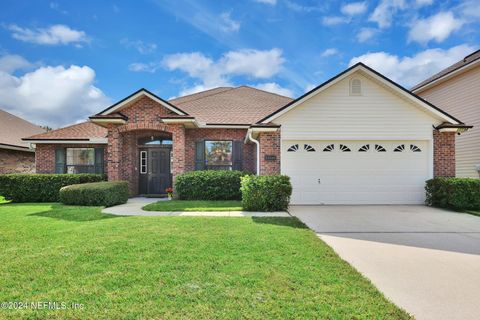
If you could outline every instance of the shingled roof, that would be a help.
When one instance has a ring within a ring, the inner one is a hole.
[[[26,140],[88,140],[92,138],[106,138],[108,131],[106,128],[102,127],[91,122],[84,122],[77,124],[35,135],[26,138]]]
[[[420,88],[425,86],[430,83],[439,79],[453,72],[474,62],[475,61],[480,59],[480,50],[478,50],[468,55],[461,60],[425,80],[411,88],[411,91],[415,91]]]
[[[7,148],[13,147],[22,148],[28,149],[28,143],[22,141],[22,138],[27,136],[44,132],[45,130],[38,126],[16,116],[0,109],[0,148],[4,147]]]
[[[188,116],[173,116],[169,118],[189,118],[194,117],[197,122],[201,124],[236,125],[250,125],[255,123],[259,120],[293,100],[287,97],[246,86],[240,87],[220,87],[181,97],[169,100],[168,103],[188,113]],[[91,122],[85,122],[77,124],[29,137],[25,139],[30,141],[41,140],[88,140],[94,138],[105,138],[107,135],[107,129]],[[115,113],[111,116],[117,116]]]
[[[240,124],[249,125],[255,123],[293,100],[287,97],[246,86],[241,86],[236,88],[222,87],[178,98],[170,100],[169,102],[195,117],[198,122],[204,124],[225,124],[229,125],[236,124]]]

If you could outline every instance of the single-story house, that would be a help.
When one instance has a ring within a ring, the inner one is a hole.
[[[480,50],[477,50],[456,63],[443,70],[413,87],[412,91],[426,100],[440,107],[449,113],[466,121],[477,129],[471,130],[456,138],[456,173],[457,177],[462,177],[479,178],[480,174],[480,130],[477,130],[480,125]]]
[[[53,173],[106,172],[109,180],[128,180],[132,194],[159,194],[172,184],[178,174],[191,170],[212,169],[235,169],[255,172],[262,175],[281,173],[291,177],[293,187],[292,204],[405,204],[424,203],[424,181],[435,176],[455,176],[455,134],[469,129],[467,125],[363,64],[358,63],[295,100],[249,87],[222,87],[166,101],[143,88],[92,117],[90,121],[24,139],[35,147],[37,172]]]
[[[35,150],[30,148],[28,143],[22,140],[23,137],[41,133],[45,131],[45,130],[38,126],[16,116],[0,109],[0,174],[19,173],[35,173]]]

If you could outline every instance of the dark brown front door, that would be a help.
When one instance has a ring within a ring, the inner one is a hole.
[[[164,194],[166,188],[171,187],[170,158],[170,152],[171,148],[167,147],[162,147],[160,148],[146,148],[140,150],[140,193],[153,195],[160,194]]]

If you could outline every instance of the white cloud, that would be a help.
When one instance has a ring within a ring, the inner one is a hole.
[[[149,63],[131,63],[128,67],[129,70],[135,72],[145,72],[154,73],[161,67],[161,63],[151,62]]]
[[[254,87],[258,89],[278,94],[283,96],[292,97],[294,96],[293,92],[289,89],[281,86],[277,83],[273,82],[268,82],[270,83],[264,83],[255,85]]]
[[[185,89],[181,94],[196,92],[220,86],[232,86],[231,78],[237,76],[244,76],[259,79],[266,79],[274,76],[279,73],[285,60],[282,55],[282,51],[276,48],[263,51],[260,50],[246,49],[226,52],[221,58],[215,61],[198,52],[188,53],[180,53],[166,56],[161,63],[169,70],[179,70],[200,81],[193,88]]]
[[[220,29],[225,32],[237,32],[240,28],[240,22],[236,21],[231,18],[231,13],[229,12],[224,12],[220,14],[220,19],[221,23],[220,25]]]
[[[427,6],[433,4],[433,0],[416,0],[415,3],[418,7]]]
[[[329,48],[325,50],[324,50],[321,55],[321,57],[327,57],[338,54],[338,50],[335,48]]]
[[[136,49],[139,53],[143,54],[147,54],[152,53],[157,49],[157,45],[153,43],[146,43],[140,40],[130,40],[126,38],[120,41],[121,44],[128,48],[132,48]]]
[[[415,21],[409,33],[408,37],[409,41],[415,41],[420,43],[425,44],[432,40],[434,40],[439,43],[443,41],[449,37],[451,33],[457,30],[462,26],[463,22],[460,20],[455,18],[452,12],[439,12],[439,13],[428,18]]]
[[[11,25],[7,27],[12,33],[12,37],[21,41],[45,45],[55,45],[62,44],[64,45],[72,43],[77,44],[84,42],[88,42],[88,38],[84,31],[75,30],[65,25],[54,25],[47,28],[37,28],[35,29],[23,28],[16,25]]]
[[[73,65],[68,67],[60,66],[43,66],[19,76],[0,70],[0,105],[7,110],[38,124],[56,127],[83,120],[106,107],[111,102],[99,88],[94,86],[95,74],[94,70],[87,66],[79,66]]]
[[[317,5],[319,6],[309,6],[297,3],[293,1],[288,0],[284,0],[284,3],[287,8],[293,11],[300,12],[304,12],[308,13],[313,12],[325,12],[328,5],[329,4],[323,4],[323,6]]]
[[[375,8],[373,12],[369,18],[369,21],[376,22],[380,28],[385,28],[390,26],[394,15],[398,10],[402,10],[406,8],[406,4],[404,0],[381,0],[377,7]]]
[[[1,57],[0,58],[0,71],[2,71],[8,73],[12,73],[16,71],[17,70],[25,69],[30,67],[33,65],[21,56],[17,55],[5,55]]]
[[[351,16],[365,13],[367,10],[367,6],[366,2],[352,2],[354,3],[349,3],[344,5],[341,7],[341,11],[343,14]]]
[[[356,37],[358,42],[360,42],[362,43],[367,41],[371,39],[377,34],[378,34],[378,30],[373,28],[362,28]]]
[[[255,2],[267,4],[272,5],[276,5],[277,1],[278,0],[254,0]]]
[[[345,17],[339,16],[327,16],[322,18],[322,24],[328,26],[332,26],[350,22],[350,19]]]
[[[438,48],[422,51],[412,56],[407,56],[401,57],[384,52],[379,52],[369,53],[350,59],[350,66],[358,62],[362,62],[383,74],[389,78],[405,86],[412,86],[424,80],[435,73],[440,71],[458,61],[476,49],[468,45],[459,45],[446,50]]]

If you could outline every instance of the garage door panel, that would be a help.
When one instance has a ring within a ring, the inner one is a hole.
[[[424,181],[428,179],[430,165],[428,159],[428,141],[341,141],[337,142],[327,141],[282,141],[282,173],[290,175],[293,187],[292,204],[381,204],[424,203]],[[293,144],[298,144],[298,150],[294,152],[287,152],[288,147]],[[366,145],[370,146],[367,152],[357,151]],[[375,149],[375,145],[381,146],[386,152],[379,152]],[[325,147],[334,145],[333,150],[327,152],[323,151]],[[346,146],[352,151],[346,152],[340,150]],[[401,152],[393,152],[398,146],[402,146]],[[309,145],[310,153],[304,146]]]

